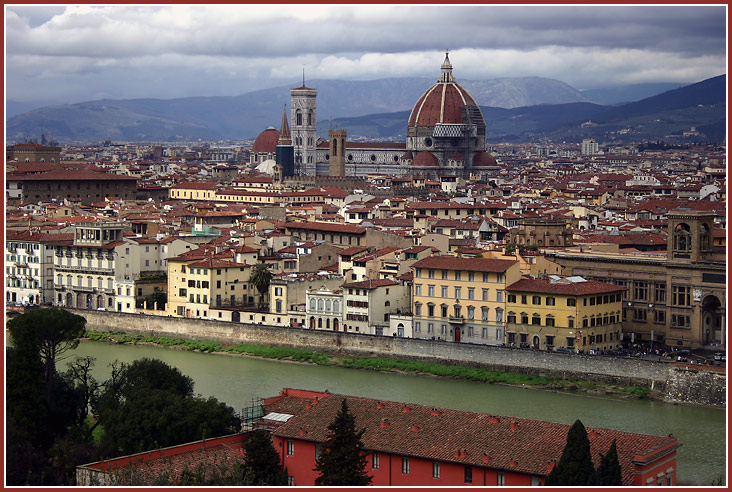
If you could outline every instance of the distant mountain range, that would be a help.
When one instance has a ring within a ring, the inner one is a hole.
[[[40,137],[44,131],[60,142],[134,141],[222,140],[253,138],[268,126],[279,126],[284,108],[289,108],[289,86],[282,86],[231,97],[198,97],[167,99],[100,100],[73,104],[42,107],[8,118],[5,135],[9,141]],[[603,114],[609,115],[602,125],[589,128],[591,134],[600,127],[611,127],[641,111],[652,112],[652,107],[665,108],[661,111],[684,111],[684,123],[699,116],[689,109],[699,104],[709,105],[724,104],[724,75],[711,80],[721,79],[721,99],[719,81],[710,83],[702,92],[717,102],[692,102],[693,97],[704,99],[699,91],[676,94],[682,107],[671,109],[669,103],[651,102],[649,107],[626,104],[616,108],[592,103],[598,99],[611,105],[643,93],[665,88],[663,84],[631,86],[625,92],[619,88],[581,92],[560,81],[535,77],[496,79],[484,81],[459,81],[482,107],[488,128],[488,139],[535,139],[546,133],[576,137],[572,129],[577,121],[591,119]],[[391,78],[369,81],[315,80],[306,83],[318,90],[318,134],[326,135],[331,124],[348,130],[350,138],[403,139],[409,112],[417,98],[436,81],[426,78]],[[706,118],[689,125],[699,127],[719,123]],[[718,113],[708,108],[704,115],[719,117]]]
[[[613,141],[674,140],[693,127],[700,135],[688,135],[684,141],[717,142],[726,139],[726,75],[717,77],[638,101],[618,106],[608,106],[585,102],[519,107],[510,109],[481,106],[486,123],[486,137],[488,142],[535,142],[548,139],[558,141],[578,142],[585,138],[594,138],[600,141]],[[345,128],[350,135],[358,135],[370,139],[404,140],[409,111],[334,119],[332,125],[339,128]]]

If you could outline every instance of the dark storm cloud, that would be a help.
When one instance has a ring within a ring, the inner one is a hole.
[[[462,78],[489,78],[533,75],[557,78],[574,85],[652,81],[697,81],[726,71],[726,9],[722,6],[402,6],[377,5],[294,6],[228,5],[202,6],[79,6],[67,7],[6,7],[7,90],[9,97],[26,98],[38,89],[67,95],[89,93],[89,87],[100,93],[115,93],[122,97],[237,94],[248,88],[266,87],[291,79],[305,64],[311,77],[365,79],[392,76],[433,76],[442,51],[449,48],[459,58]]]

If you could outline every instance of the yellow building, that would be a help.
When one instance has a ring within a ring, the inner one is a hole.
[[[617,349],[621,345],[622,329],[622,299],[624,288],[616,285],[574,277],[563,278],[552,275],[540,278],[523,278],[507,287],[506,306],[506,324],[507,344],[511,346],[544,350],[555,350],[559,348],[566,348],[574,351],[607,350]]]
[[[415,338],[439,339],[457,342],[466,342],[499,345],[504,343],[504,292],[507,286],[519,280],[521,276],[519,264],[516,260],[503,260],[483,258],[461,258],[449,256],[431,256],[415,262],[411,267],[414,276],[412,289],[413,323],[413,334]]]
[[[222,309],[232,311],[231,321],[239,321],[239,313],[254,306],[255,296],[259,294],[249,282],[252,265],[212,257],[202,258],[193,251],[168,260],[168,302],[166,306],[166,314],[176,317],[217,318],[210,311],[215,308],[220,317]]]

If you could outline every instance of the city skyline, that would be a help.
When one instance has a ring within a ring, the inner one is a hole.
[[[726,6],[466,6],[308,5],[286,6],[237,5],[83,6],[6,6],[6,101],[63,104],[99,99],[162,98],[239,95],[254,90],[299,82],[304,70],[306,79],[339,79],[366,80],[393,77],[435,77],[435,67],[447,50],[459,69],[459,80],[483,80],[508,77],[538,76],[561,80],[580,90],[609,86],[651,82],[692,83],[726,73]]]

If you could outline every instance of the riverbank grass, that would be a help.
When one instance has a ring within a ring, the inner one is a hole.
[[[117,331],[107,332],[87,331],[84,336],[90,340],[111,343],[136,344],[151,344],[199,352],[241,354],[265,358],[348,368],[429,375],[473,381],[571,391],[579,391],[601,393],[634,398],[647,398],[650,392],[648,388],[633,386],[612,386],[589,381],[568,380],[523,374],[495,371],[484,368],[382,357],[343,357],[310,350],[249,344],[230,344],[212,341],[204,341]]]

